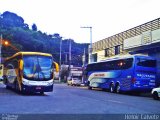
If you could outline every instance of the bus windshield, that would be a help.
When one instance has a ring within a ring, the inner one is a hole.
[[[52,79],[53,76],[52,71],[53,71],[52,66],[52,57],[44,56],[25,56],[23,57],[24,63],[24,68],[23,70],[24,74],[24,78],[31,80],[48,80]]]

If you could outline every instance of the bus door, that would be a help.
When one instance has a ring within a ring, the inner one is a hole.
[[[136,58],[135,67],[135,79],[134,77],[132,83],[134,83],[134,87],[148,88],[152,89],[151,88],[155,87],[156,73],[156,60],[143,58]]]

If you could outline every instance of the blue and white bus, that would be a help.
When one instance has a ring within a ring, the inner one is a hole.
[[[105,61],[93,63],[87,65],[84,73],[88,81],[88,83],[87,81],[88,89],[96,88],[109,89],[110,92],[114,92],[118,93],[121,91],[134,91],[145,92],[150,91],[156,86],[155,81],[156,83],[156,61],[154,58],[147,56],[134,55],[130,55],[128,56],[115,58],[109,59]]]

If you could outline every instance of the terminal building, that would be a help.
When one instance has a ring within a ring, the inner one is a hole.
[[[96,62],[104,60],[111,57],[116,56],[128,54],[143,54],[154,57],[157,59],[157,76],[159,80],[160,78],[160,18],[154,20],[135,27],[125,31],[112,36],[101,40],[96,42],[92,44],[92,55],[92,59],[89,60],[89,62]]]

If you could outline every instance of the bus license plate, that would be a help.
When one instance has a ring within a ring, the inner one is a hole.
[[[40,87],[36,87],[37,90],[40,90],[42,88]]]

